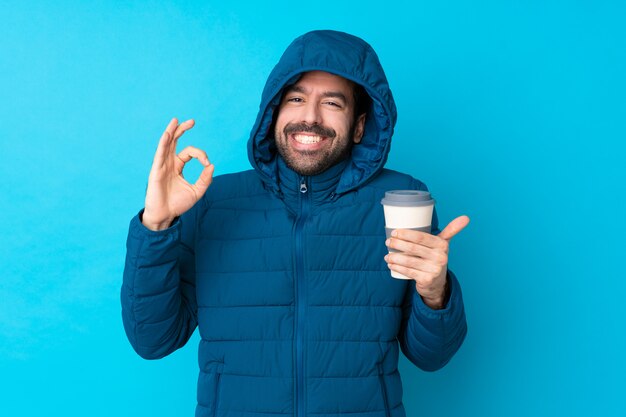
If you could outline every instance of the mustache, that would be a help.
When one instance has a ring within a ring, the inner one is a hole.
[[[284,127],[283,131],[285,135],[297,132],[302,132],[311,133],[320,136],[333,138],[337,135],[334,129],[315,124],[313,125],[308,125],[305,123],[289,123]]]

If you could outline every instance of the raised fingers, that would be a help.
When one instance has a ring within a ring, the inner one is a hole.
[[[161,138],[159,146],[163,146],[162,150],[162,154],[168,153],[171,155],[175,155],[176,151],[177,141],[184,132],[192,128],[195,123],[193,119],[190,119],[180,124],[179,125],[177,117],[172,119],[167,126]]]
[[[192,119],[190,119],[182,123],[177,126],[174,132],[174,140],[176,140],[186,131],[190,129],[195,125],[195,121]]]

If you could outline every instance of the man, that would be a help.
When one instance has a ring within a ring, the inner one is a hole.
[[[377,56],[368,44],[352,35],[331,31],[314,31],[301,36],[290,45],[267,80],[258,116],[249,140],[248,153],[253,170],[212,178],[213,166],[204,152],[192,146],[175,155],[177,139],[194,125],[192,119],[180,124],[173,118],[161,138],[151,169],[144,210],[131,220],[122,290],[123,321],[130,343],[143,358],[162,358],[185,344],[198,325],[200,333],[197,416],[349,416],[354,417],[405,416],[400,376],[397,369],[399,346],[410,361],[425,370],[435,370],[446,364],[462,343],[467,329],[459,282],[447,268],[448,240],[468,223],[467,216],[458,217],[439,234],[436,213],[433,219],[433,235],[404,229],[386,241],[381,199],[387,189],[426,189],[425,185],[412,177],[384,169],[396,118],[395,103]],[[196,157],[205,167],[195,185],[188,184],[181,175],[184,164]],[[414,279],[402,280],[390,277],[390,268]],[[388,247],[400,251],[387,255]]]

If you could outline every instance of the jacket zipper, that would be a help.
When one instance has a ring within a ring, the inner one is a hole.
[[[296,265],[296,275],[295,279],[296,293],[296,329],[295,333],[296,341],[296,417],[305,417],[304,391],[304,362],[303,341],[306,307],[306,284],[304,278],[304,252],[303,229],[309,213],[309,196],[307,182],[306,178],[302,177],[300,181],[300,212],[296,222],[295,237]]]

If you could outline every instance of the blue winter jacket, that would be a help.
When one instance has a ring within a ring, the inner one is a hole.
[[[147,359],[162,358],[184,345],[198,326],[200,337],[196,416],[245,417],[403,417],[402,386],[398,366],[399,347],[409,360],[423,370],[433,371],[445,365],[461,345],[467,330],[460,287],[453,273],[449,271],[450,297],[445,309],[433,310],[424,304],[411,281],[392,278],[383,258],[386,253],[384,217],[380,201],[387,189],[427,189],[423,183],[407,175],[384,169],[396,119],[396,107],[385,76],[374,50],[361,39],[334,31],[317,31],[303,35],[290,45],[266,82],[258,117],[251,133],[248,149],[253,170],[216,177],[202,200],[165,230],[154,232],[141,225],[141,212],[131,220],[121,296],[123,321],[128,339],[138,354]],[[270,127],[284,87],[295,82],[302,71],[321,70],[337,74],[364,86],[372,99],[362,142],[354,146],[351,158],[314,177],[302,177],[288,168],[276,154]],[[439,232],[435,213],[432,233]],[[411,391],[410,396],[425,394]]]

